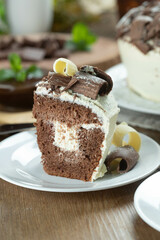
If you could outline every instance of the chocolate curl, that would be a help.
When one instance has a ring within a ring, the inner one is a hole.
[[[132,23],[130,32],[130,36],[132,41],[138,40],[142,40],[145,39],[147,32],[145,28],[145,26],[151,22],[152,22],[153,19],[151,17],[147,16],[138,16]]]
[[[48,80],[50,84],[55,86],[62,87],[60,86],[66,87],[70,81],[71,80],[71,76],[65,76],[61,74],[57,73],[52,73],[54,74],[50,75],[49,80]]]
[[[150,45],[141,40],[136,40],[138,41],[134,41],[133,44],[141,51],[145,54],[147,54],[149,50],[153,49],[152,48]]]
[[[70,81],[71,79],[71,77],[69,76],[65,76],[61,74],[52,72],[48,75],[47,79],[48,77],[49,87],[50,87],[52,91],[54,91],[58,94],[60,93],[60,89],[59,89],[62,85],[62,87],[66,87]]]
[[[66,90],[71,89],[73,85],[79,81],[77,78],[72,78],[68,84],[62,91],[63,92],[64,91],[68,91]]]
[[[148,30],[146,40],[148,40],[152,38],[153,38],[158,35],[158,39],[159,37],[160,28],[159,21],[160,17],[160,13],[158,13],[154,18],[154,19],[147,27],[147,32]]]
[[[99,92],[99,95],[103,96],[103,95],[107,94],[111,91],[113,86],[113,82],[110,76],[100,69],[99,68],[90,66],[92,70],[93,71],[87,71],[89,73],[92,75],[104,80],[107,82],[107,89],[104,90],[104,87],[103,90]],[[80,69],[80,71],[85,72],[88,67],[87,65],[83,65]]]
[[[65,76],[61,74],[57,73],[51,73],[48,80],[50,85],[50,88],[60,94],[59,87],[64,87],[64,88],[61,92],[67,91],[69,89],[76,93],[82,94],[87,97],[91,98],[95,100],[96,99],[98,95],[103,96],[107,94],[111,91],[113,85],[112,80],[109,75],[108,75],[102,71],[95,67],[90,66],[85,66],[90,68],[89,69],[94,70],[91,72],[86,72],[85,69],[81,68],[83,70],[78,72],[72,77],[70,76]]]
[[[113,172],[111,171],[116,170],[117,173],[125,173],[132,169],[136,164],[138,160],[139,156],[139,155],[135,150],[134,148],[128,145],[127,145],[123,147],[120,147],[110,153],[107,157],[105,161],[105,164],[107,168],[108,172]],[[113,166],[114,164],[114,168],[113,170]]]
[[[107,94],[108,87],[108,83],[105,81],[101,79],[96,77],[97,76],[93,76],[88,73],[81,73],[83,72],[79,73],[74,76],[73,76],[72,80],[74,84],[72,84],[72,87],[70,87],[71,90],[76,93],[82,94],[85,96],[95,100],[97,98],[98,94],[102,96],[106,94]]]

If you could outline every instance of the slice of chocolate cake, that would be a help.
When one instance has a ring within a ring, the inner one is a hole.
[[[110,147],[117,117],[119,110],[111,92],[112,86],[112,80],[108,75],[99,69],[91,66],[83,66],[78,70],[74,64],[65,59],[60,59],[55,62],[53,72],[49,72],[48,76],[44,77],[38,85],[34,95],[34,101],[33,114],[36,119],[37,137],[39,147],[42,154],[42,161],[45,172],[51,175],[83,180],[84,181],[92,181],[103,176],[106,171],[104,163]]]

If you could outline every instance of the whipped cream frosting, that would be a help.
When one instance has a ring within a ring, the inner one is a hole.
[[[127,79],[128,85],[131,89],[145,98],[156,102],[160,102],[160,63],[159,65],[160,59],[160,48],[157,48],[153,50],[148,52],[147,54],[143,54],[137,47],[130,43],[119,38],[118,43],[120,54],[122,61],[127,69],[128,75]]]

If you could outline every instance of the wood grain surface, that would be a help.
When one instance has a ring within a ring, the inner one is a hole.
[[[137,214],[133,203],[133,199],[135,191],[139,185],[143,180],[121,187],[102,191],[83,193],[58,193],[44,192],[27,189],[13,185],[2,180],[0,180],[0,240],[43,240],[68,240],[72,239],[79,240],[105,240],[103,239],[120,240],[156,240],[160,239],[160,233],[148,226]],[[160,143],[160,133],[152,130],[145,130],[141,128],[136,128],[141,132],[151,137],[159,143]]]
[[[143,180],[121,187],[102,191],[81,193],[55,193],[32,190],[19,187],[0,179],[0,240],[83,240],[145,240],[156,240],[160,239],[160,233],[148,226],[137,214],[133,203],[133,199],[135,191],[139,185]],[[137,130],[151,137],[160,144],[160,132],[138,128]],[[1,121],[10,118],[10,122],[22,121],[24,114],[21,119],[13,114],[3,116],[1,111],[0,116]],[[1,140],[8,136],[2,136],[0,139]],[[113,58],[109,64],[113,65]],[[116,52],[113,47],[112,54]],[[28,116],[30,120],[30,112]]]

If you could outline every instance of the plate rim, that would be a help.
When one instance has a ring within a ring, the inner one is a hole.
[[[3,175],[3,173],[0,173],[0,179],[4,180],[17,186],[40,191],[53,192],[66,192],[70,193],[77,192],[87,192],[105,190],[110,189],[127,185],[133,183],[142,179],[152,174],[160,165],[160,160],[158,165],[158,162],[155,167],[150,171],[143,174],[138,177],[135,177],[128,181],[129,180],[118,183],[120,184],[115,183],[115,184],[109,186],[103,185],[98,186],[95,188],[94,186],[89,188],[82,187],[82,188],[70,188],[72,187],[62,188],[51,188],[43,187],[43,188],[39,186],[37,187],[34,185],[27,185],[30,184],[26,182],[22,183],[14,181],[10,178],[6,176]],[[22,135],[26,132],[34,134],[35,132],[35,130],[30,130],[32,131],[25,131],[12,135],[0,142],[0,147],[1,145],[1,143],[7,142],[8,138],[9,140],[11,139],[18,136]],[[144,134],[140,133],[140,135],[153,143],[156,147],[158,152],[157,153],[160,157],[160,147],[158,143],[156,141],[149,137]],[[92,183],[88,183],[91,184],[91,185],[95,183],[96,183],[96,181]]]
[[[156,175],[160,175],[160,171],[159,171],[155,173],[150,176],[141,183],[136,190],[134,194],[134,205],[137,212],[137,213],[142,220],[150,226],[156,230],[160,232],[160,224],[158,227],[156,223],[156,226],[153,221],[148,218],[141,209],[140,205],[137,203],[139,202],[138,199],[139,199],[138,196],[141,190],[148,180],[155,177]]]
[[[127,102],[126,104],[124,104],[121,102],[120,102],[117,100],[119,107],[122,107],[128,110],[137,111],[135,112],[150,114],[156,115],[160,115],[160,110],[159,112],[155,110],[149,110],[149,111],[141,107],[135,106],[133,104],[131,109],[130,107],[132,106],[128,106]],[[122,62],[120,63],[119,63],[111,67],[104,71],[106,72],[106,73],[110,75],[112,71],[113,73],[115,70],[115,69],[119,68],[123,68],[127,71],[124,64]],[[143,98],[139,95],[133,91],[133,92],[127,87],[128,90],[135,94],[136,97],[136,95],[144,101],[146,101],[144,100],[148,101],[155,103],[153,101]],[[122,81],[122,79],[119,79],[119,81]],[[113,78],[113,82],[114,84],[114,80]],[[117,81],[116,79],[115,82]],[[114,90],[114,87],[113,88]]]

